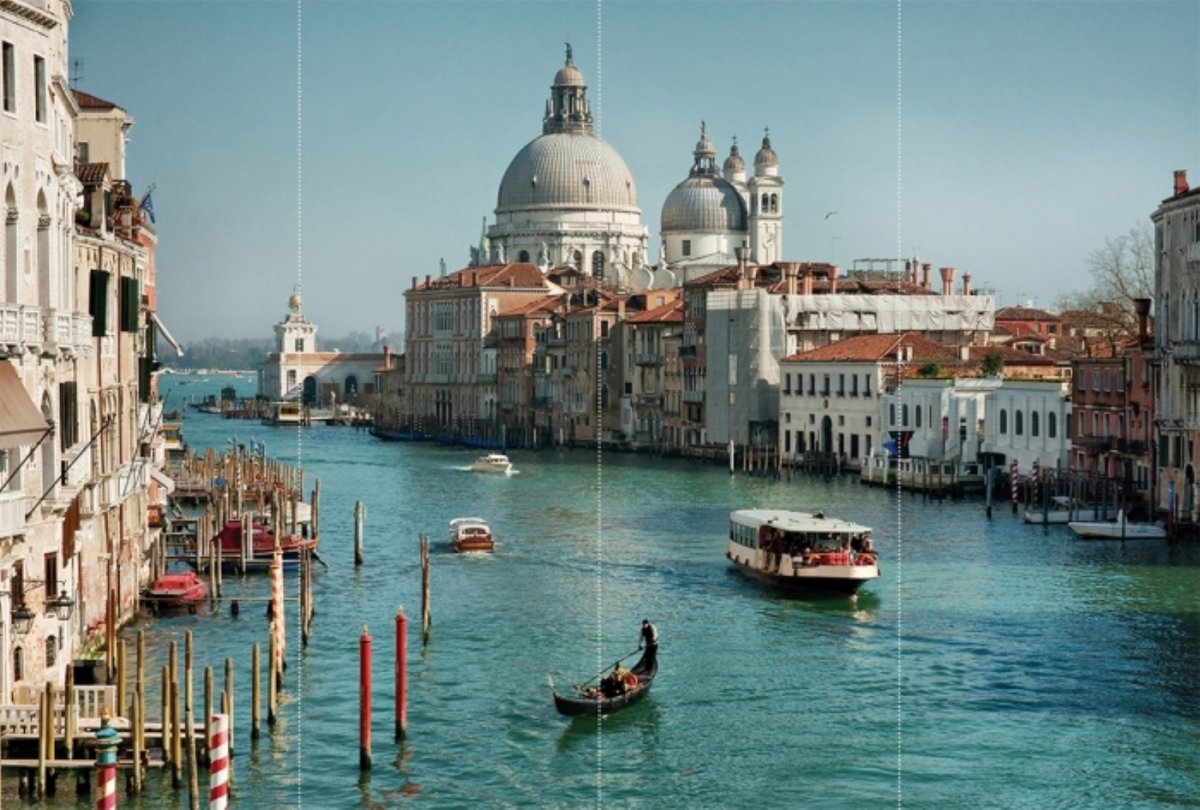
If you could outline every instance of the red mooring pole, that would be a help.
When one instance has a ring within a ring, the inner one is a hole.
[[[360,639],[360,770],[369,770],[371,766],[371,638],[364,624]]]
[[[407,690],[406,661],[407,621],[402,607],[397,610],[395,618],[396,648],[395,657],[395,740],[403,740],[406,735],[407,723],[406,710]]]

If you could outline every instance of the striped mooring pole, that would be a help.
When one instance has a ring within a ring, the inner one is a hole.
[[[274,625],[273,630],[276,639],[275,652],[275,660],[271,662],[272,677],[277,678],[277,683],[281,682],[284,670],[286,643],[283,577],[282,551],[276,550],[270,569]]]
[[[94,744],[97,751],[96,767],[97,789],[96,810],[113,810],[116,806],[116,767],[119,738],[118,732],[110,725],[110,716],[106,708],[102,714],[101,727],[96,733]]]
[[[1016,459],[1010,461],[1010,479],[1011,499],[1014,511],[1015,512],[1019,500],[1018,495],[1018,463]]]
[[[1040,481],[1040,466],[1037,460],[1033,460],[1032,464],[1030,485],[1031,483],[1030,500],[1036,506],[1038,500],[1038,496]]]
[[[210,810],[223,810],[227,807],[228,791],[229,752],[228,743],[228,715],[213,713],[211,717],[211,734],[209,743],[210,777],[209,806]]]

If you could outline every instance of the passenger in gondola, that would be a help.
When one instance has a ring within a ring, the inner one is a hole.
[[[622,673],[619,661],[614,664],[613,671],[603,678],[601,682],[601,691],[605,698],[610,698],[615,697],[626,692],[626,685]]]

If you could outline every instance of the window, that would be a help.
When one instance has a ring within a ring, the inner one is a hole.
[[[43,57],[34,55],[35,109],[35,120],[40,123],[46,123],[46,86],[45,61]]]
[[[821,393],[822,396],[828,396],[830,393],[830,375],[826,373],[823,377],[823,385]]]
[[[809,374],[808,391],[808,396],[815,396],[816,391],[815,388],[815,374]]]
[[[691,240],[685,239],[682,242],[682,246],[681,251],[683,256],[691,256]]]
[[[4,42],[2,46],[2,74],[0,80],[2,80],[3,110],[9,113],[15,113],[15,68],[14,47],[12,43]]]
[[[909,411],[908,404],[903,404],[901,411],[902,423],[901,421],[902,426],[907,426],[909,423]]]
[[[1056,414],[1053,412],[1049,412],[1047,419],[1047,437],[1052,439],[1056,437]]]
[[[24,657],[22,648],[16,646],[13,651],[13,676],[15,681],[21,681],[24,677]]]
[[[896,424],[896,408],[895,404],[889,404],[889,422],[892,426]]]
[[[871,377],[868,373],[868,375],[864,375],[864,397],[871,397]]]
[[[791,374],[787,373],[785,376],[785,382],[784,395],[791,395]]]
[[[129,333],[136,333],[139,328],[140,304],[140,283],[137,278],[125,277],[120,277],[120,307],[119,318],[121,331]]]
[[[59,423],[57,427],[60,440],[60,448],[65,451],[76,444],[78,440],[78,416],[77,383],[73,382],[59,384]]]
[[[1006,409],[1001,409],[999,415],[999,433],[1002,435],[1007,434],[1008,430],[1008,415]]]
[[[839,374],[838,397],[845,397],[845,374]]]
[[[603,279],[605,274],[605,261],[603,253],[598,250],[593,252],[591,261],[592,269],[592,275],[597,279]]]
[[[1014,435],[1019,436],[1023,434],[1023,412],[1019,410],[1014,412]]]
[[[859,393],[859,386],[858,375],[851,375],[851,396],[857,397]]]
[[[922,427],[922,409],[919,405],[915,407],[915,427],[920,428]]]
[[[45,664],[46,668],[53,668],[56,662],[57,644],[57,637],[54,635],[49,635],[46,637],[45,650]]]
[[[606,321],[600,321],[600,338],[607,338],[609,335],[609,323]]]
[[[89,162],[89,144],[86,142],[79,142],[76,146],[76,160],[78,163],[85,164]]]
[[[1039,436],[1039,413],[1035,411],[1030,414],[1030,434],[1033,438]]]
[[[529,262],[530,258],[530,254],[527,250],[523,250],[519,252],[518,259],[519,262],[525,263]]]

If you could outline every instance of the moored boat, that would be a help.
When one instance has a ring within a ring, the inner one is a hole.
[[[1024,512],[1024,522],[1038,525],[1053,524],[1069,524],[1072,520],[1083,521],[1106,521],[1116,517],[1118,513],[1117,507],[1105,507],[1081,502],[1068,496],[1051,496],[1044,507],[1040,508],[1035,505]]]
[[[144,594],[143,600],[159,608],[185,607],[192,608],[208,595],[208,585],[192,571],[165,574],[159,577]]]
[[[512,471],[512,464],[510,459],[506,455],[497,453],[491,453],[478,457],[471,465],[472,471],[508,474]]]
[[[275,536],[265,524],[254,522],[250,543],[243,543],[243,520],[232,519],[227,521],[225,527],[214,539],[220,546],[223,568],[235,568],[245,555],[247,560],[260,563],[269,562],[273,559],[275,551]],[[294,567],[299,564],[301,553],[306,549],[316,555],[317,539],[296,535],[285,535],[279,538],[279,545],[285,567]]]
[[[1104,539],[1130,540],[1137,539],[1163,539],[1167,537],[1167,532],[1164,526],[1156,523],[1145,523],[1131,522],[1127,520],[1123,510],[1115,521],[1073,521],[1068,523],[1068,527],[1078,538],[1087,540]]]
[[[556,709],[560,714],[571,716],[610,714],[638,702],[647,695],[657,674],[657,655],[648,650],[632,668],[620,674],[621,689],[618,693],[606,694],[606,690],[599,687],[591,687],[586,684],[573,684],[569,693],[562,693],[556,690],[551,682],[550,686]]]
[[[853,595],[865,582],[880,577],[876,553],[872,545],[870,527],[827,516],[820,512],[753,509],[731,511],[726,556],[738,571],[759,582],[789,591],[820,591]]]
[[[482,518],[472,517],[455,518],[450,521],[450,539],[454,550],[461,553],[470,552],[492,552],[494,548],[494,536],[490,527]]]

